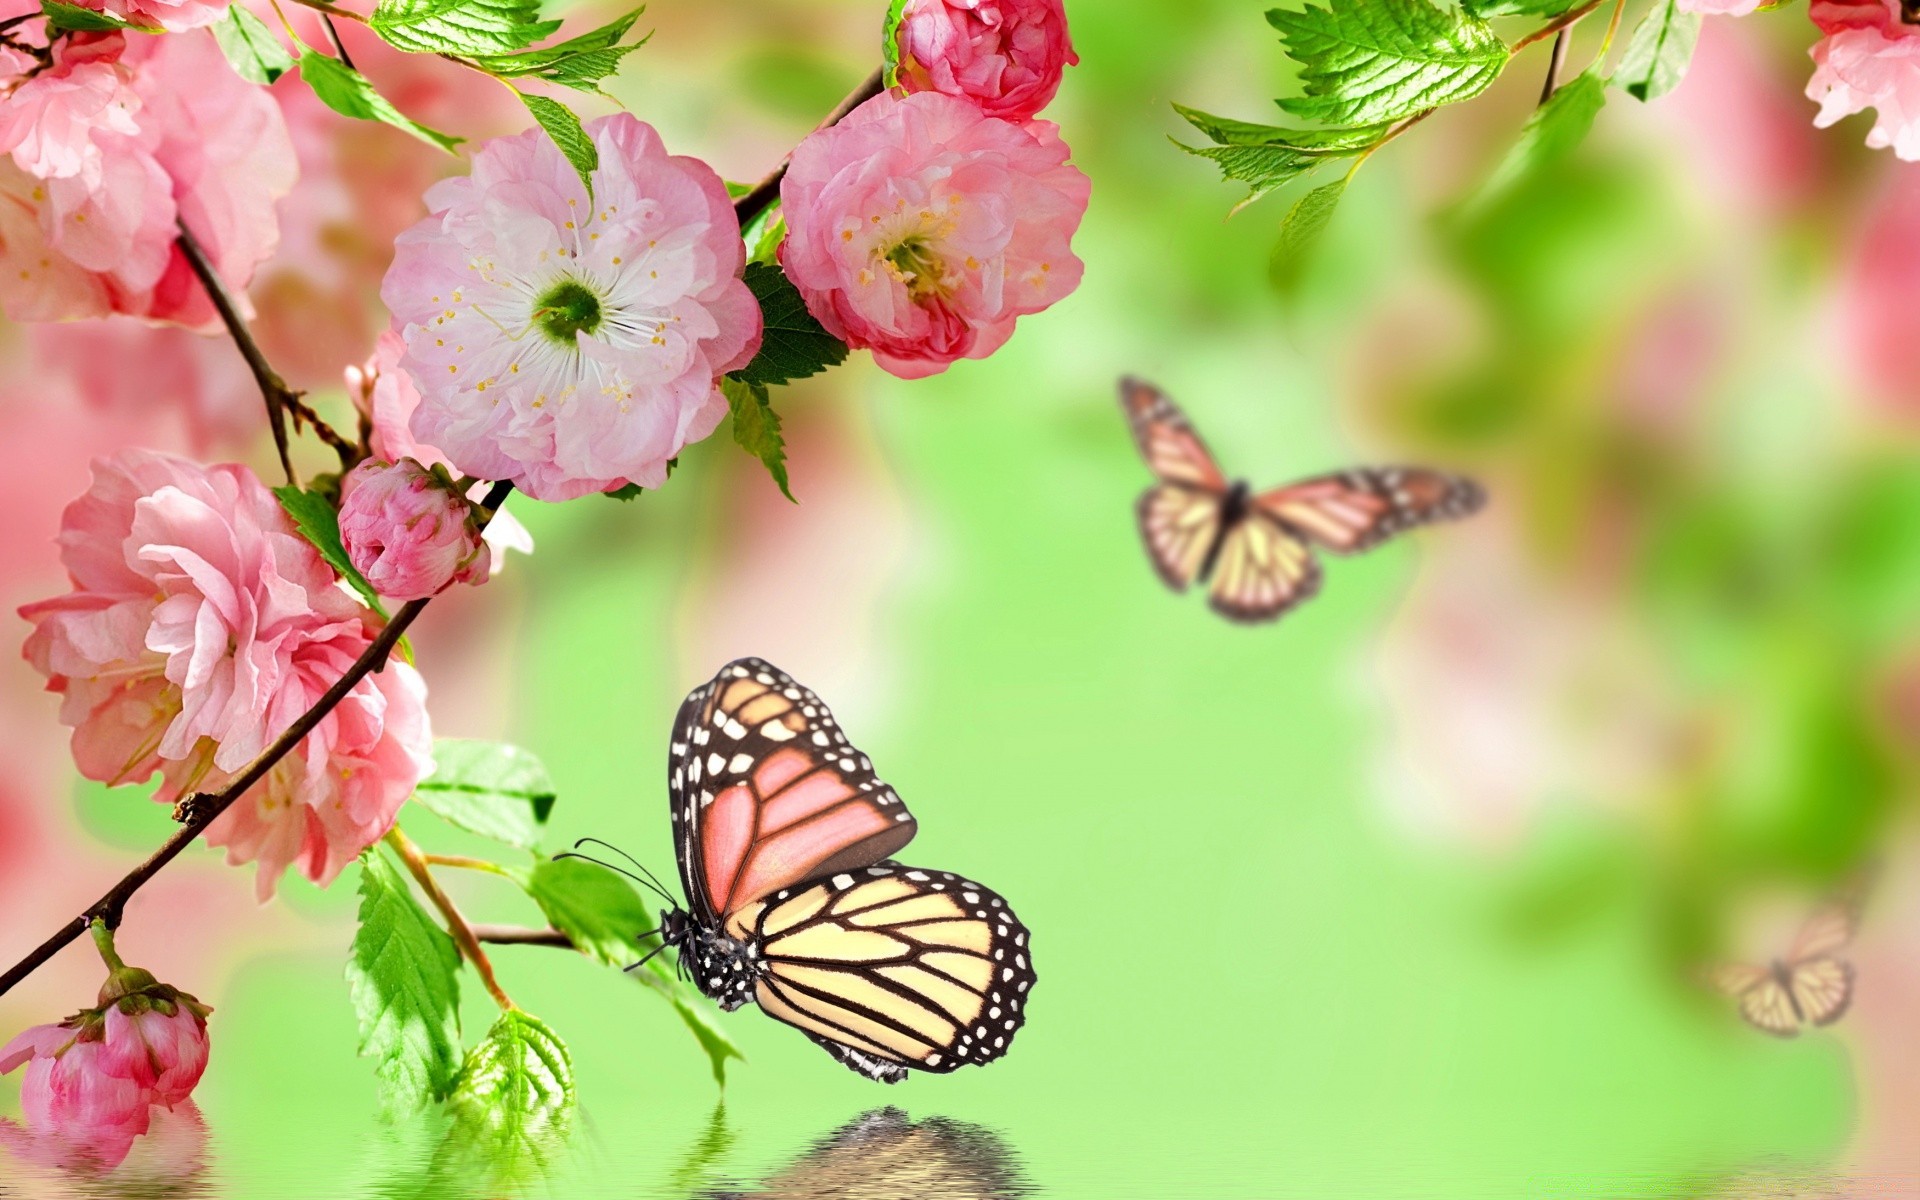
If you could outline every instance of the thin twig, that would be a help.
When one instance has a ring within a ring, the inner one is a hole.
[[[118,927],[126,904],[141,887],[192,843],[201,833],[290,752],[367,676],[381,669],[401,637],[430,601],[421,599],[403,606],[333,686],[235,778],[215,793],[188,795],[179,806],[183,827],[147,859],[108,890],[105,895],[0,976],[0,996],[4,994],[61,949],[85,933],[95,917],[111,928]],[[482,522],[487,521],[512,490],[511,483],[496,483],[483,502]]]
[[[288,399],[295,394],[269,364],[253,336],[233,297],[207,257],[200,243],[182,219],[178,223],[179,232],[177,242],[194,273],[199,279],[253,374],[265,399],[271,429],[280,463],[289,485],[297,482],[290,458],[285,412]]]
[[[1512,53],[1517,53],[1524,48],[1548,37],[1556,35],[1563,29],[1575,23],[1600,6],[1606,0],[1588,0],[1583,5],[1557,17],[1541,28],[1515,42],[1510,49]]]
[[[480,871],[498,874],[505,874],[505,869],[498,864],[485,859],[463,856],[423,853],[422,857],[429,865]]]
[[[489,944],[506,945],[530,945],[569,949],[577,949],[568,934],[552,929],[536,929],[512,926],[490,925],[472,925],[471,929],[478,941]]]
[[[341,462],[343,470],[350,469],[357,464],[362,456],[359,447],[332,428],[316,411],[305,403],[300,393],[294,392],[285,398],[286,408],[294,419],[295,428],[311,427],[319,438],[335,451]]]
[[[353,62],[341,39],[338,31],[333,22],[331,13],[322,12],[320,20],[340,62],[350,70],[355,70]]]
[[[1548,69],[1543,85],[1539,101],[1540,106],[1544,106],[1558,88],[1560,77],[1566,62],[1573,25],[1569,24],[1558,31],[1552,47]]]
[[[293,0],[293,2],[329,16],[352,20],[364,24],[368,23],[368,18],[361,14],[337,6],[322,0]]]
[[[791,161],[790,153],[776,169],[734,202],[736,215],[742,228],[772,204],[778,195],[780,187]],[[816,128],[815,133],[837,124],[859,106],[880,93],[884,86],[884,67],[876,69],[862,84],[842,100]]]
[[[497,980],[491,963],[481,946],[473,928],[434,878],[423,854],[405,835],[396,823],[387,833],[384,840],[400,857],[416,881],[445,919],[456,944],[480,977],[485,988],[503,1010],[512,1010],[515,1006]]]

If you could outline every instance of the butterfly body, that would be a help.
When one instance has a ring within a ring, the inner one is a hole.
[[[732,662],[682,704],[670,743],[669,782],[678,863],[689,906],[662,914],[661,935],[699,988],[727,1012],[755,1002],[769,1015],[802,1031],[846,1066],[879,1082],[899,1082],[911,1069],[941,1073],[999,1058],[1024,1020],[1025,998],[1034,981],[1028,932],[997,893],[962,876],[893,861],[918,827],[896,793],[873,774],[871,762],[848,742],[822,701],[783,672],[756,658]]]
[[[1170,589],[1183,592],[1196,583],[1208,586],[1210,606],[1230,620],[1252,623],[1273,620],[1318,593],[1322,575],[1316,548],[1342,554],[1362,552],[1407,529],[1432,522],[1464,518],[1484,506],[1485,493],[1471,480],[1420,467],[1363,468],[1309,479],[1260,493],[1244,481],[1228,481],[1184,415],[1163,392],[1139,380],[1125,379],[1120,384],[1121,403],[1137,445],[1158,480],[1141,495],[1135,510],[1151,564]]]

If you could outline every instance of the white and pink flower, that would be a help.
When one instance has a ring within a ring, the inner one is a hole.
[[[260,481],[243,466],[204,467],[167,455],[132,450],[95,463],[93,488],[67,508],[59,541],[73,590],[20,610],[34,625],[25,656],[63,699],[61,721],[73,728],[72,751],[83,776],[112,784],[140,782],[162,772],[161,801],[216,787],[242,770],[331,687],[372,641],[371,615],[348,594]],[[289,864],[323,885],[384,831],[431,761],[424,685],[410,666],[395,662],[360,684],[296,749],[206,830],[209,844],[227,846],[230,863],[258,862],[257,891],[266,899]]]
[[[1920,27],[1904,22],[1900,0],[1813,0],[1809,15],[1825,36],[1810,51],[1816,66],[1806,94],[1822,106],[1813,123],[1823,129],[1870,107],[1876,110],[1876,120],[1865,141],[1870,148],[1892,148],[1897,158],[1920,162]]]
[[[1032,119],[1056,96],[1066,66],[1077,63],[1061,0],[906,0],[894,36],[898,84],[906,93],[933,91],[969,100],[990,116],[1018,122]]]
[[[967,100],[930,92],[899,98],[886,93],[865,103],[839,124],[812,134],[796,148],[781,193],[790,234],[780,249],[781,264],[818,321],[851,346],[870,349],[881,367],[905,379],[936,374],[960,358],[985,358],[1010,338],[1018,317],[1042,311],[1074,291],[1084,271],[1070,244],[1086,209],[1091,186],[1049,121],[1022,125],[985,115]]]
[[[426,194],[433,215],[400,237],[382,292],[407,351],[401,361],[423,398],[410,420],[413,435],[441,449],[461,474],[513,483],[537,499],[560,500],[634,484],[657,488],[680,449],[711,434],[727,411],[717,378],[750,362],[761,341],[761,311],[741,278],[745,257],[737,219],[721,178],[698,159],[670,156],[653,129],[624,112],[588,124],[601,158],[591,198],[566,158],[540,129],[486,143],[474,156],[472,174],[442,182]]]

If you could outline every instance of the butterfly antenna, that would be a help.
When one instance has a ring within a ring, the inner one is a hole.
[[[619,874],[658,893],[669,904],[678,907],[679,902],[652,880],[641,877],[618,866],[587,855],[570,851],[553,855],[553,862],[565,859],[576,859],[592,863]]]
[[[667,894],[664,886],[653,872],[624,850],[597,838],[585,837],[575,843],[574,849],[578,850],[580,846],[590,844],[601,846],[621,856],[642,874],[652,881],[657,891]]]
[[[638,970],[668,947],[664,943],[650,951],[637,962],[623,969],[624,973],[631,973]]]

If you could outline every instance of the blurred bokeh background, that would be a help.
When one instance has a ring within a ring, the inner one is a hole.
[[[1005,892],[1035,931],[1041,985],[1017,1050],[993,1068],[878,1089],[751,1009],[725,1019],[747,1053],[722,1098],[671,1011],[614,973],[542,948],[501,948],[502,979],[574,1049],[586,1127],[552,1195],[675,1195],[761,1179],[877,1104],[992,1130],[1018,1178],[1053,1195],[1779,1195],[1786,1186],[1895,1195],[1920,1179],[1920,852],[1912,812],[1920,770],[1920,168],[1863,149],[1864,118],[1814,131],[1804,9],[1708,21],[1690,78],[1652,106],[1615,94],[1584,148],[1485,207],[1463,210],[1538,99],[1544,45],[1483,98],[1437,116],[1366,164],[1315,259],[1277,288],[1267,262],[1287,197],[1226,217],[1240,194],[1172,146],[1173,101],[1263,121],[1290,72],[1256,0],[1079,1],[1068,6],[1081,59],[1051,112],[1094,184],[1083,287],[991,359],[908,385],[856,361],[782,395],[797,507],[724,438],[686,454],[669,488],[634,502],[512,503],[539,545],[491,585],[438,603],[415,637],[439,734],[511,738],[543,756],[560,784],[554,841],[602,835],[665,871],[672,860],[662,775],[667,726],[681,696],[733,655],[763,654],[818,689],[923,823],[908,860],[967,872]],[[255,907],[250,878],[197,851],[144,891],[128,912],[123,951],[215,1006],[213,1064],[198,1094],[206,1129],[151,1155],[162,1192],[244,1196],[407,1195],[418,1133],[380,1126],[340,974],[355,898],[289,878],[274,906]],[[1121,372],[1153,378],[1184,404],[1229,470],[1264,484],[1361,462],[1416,460],[1477,473],[1495,497],[1485,514],[1331,566],[1324,595],[1272,628],[1234,628],[1153,580],[1132,523],[1145,480],[1112,398]],[[256,394],[228,343],[131,325],[6,331],[0,414],[5,609],[61,590],[52,536],[93,455],[131,442],[267,463]],[[656,0],[614,92],[676,149],[756,180],[876,61],[881,0]],[[309,178],[283,210],[283,250],[253,289],[269,353],[297,383],[339,395],[340,368],[371,353],[387,249],[447,160],[385,127],[347,124],[281,83]],[[39,678],[0,655],[0,958],[21,954],[167,834],[165,808],[77,781]],[[1869,863],[1879,869],[1857,946],[1857,1004],[1838,1026],[1791,1042],[1763,1038],[1690,981],[1701,963],[1779,954],[1800,915]],[[473,138],[520,126],[511,95],[438,61],[387,54],[347,30],[357,61],[412,115]],[[0,1033],[69,1011],[98,986],[98,964],[75,948],[0,1002]],[[538,919],[494,881],[452,881],[477,919]],[[56,1182],[0,1155],[0,1193],[48,1194]],[[429,848],[461,848],[424,813],[407,826]],[[564,10],[584,23],[615,15],[597,2]],[[17,1115],[17,1079],[3,1080],[0,1114]]]

